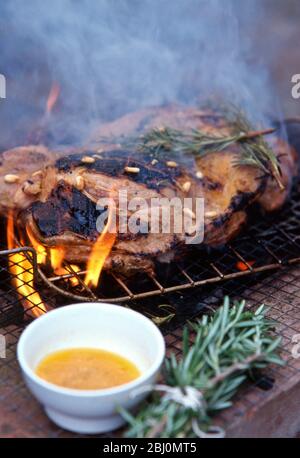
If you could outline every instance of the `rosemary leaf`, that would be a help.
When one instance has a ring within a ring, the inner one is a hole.
[[[124,139],[122,145],[128,147],[134,147],[137,151],[147,153],[155,157],[165,152],[171,152],[176,153],[181,152],[199,157],[203,157],[210,153],[221,152],[238,143],[239,147],[234,162],[234,166],[251,166],[256,167],[264,173],[272,176],[277,182],[280,189],[284,189],[281,179],[281,174],[280,165],[276,156],[272,149],[264,139],[264,135],[272,133],[276,130],[271,128],[255,131],[243,113],[234,107],[231,108],[224,111],[224,118],[227,119],[231,134],[225,135],[209,134],[198,129],[193,129],[189,131],[179,130],[168,127],[160,128],[154,128],[138,138]]]
[[[121,411],[129,426],[125,434],[128,437],[146,437],[169,438],[196,437],[200,433],[204,436],[209,430],[213,416],[216,412],[228,408],[232,402],[232,398],[253,369],[263,369],[269,364],[284,364],[278,354],[280,338],[272,336],[271,331],[274,327],[274,322],[265,317],[266,309],[264,305],[260,306],[255,312],[246,310],[246,301],[235,302],[232,306],[227,296],[222,306],[210,316],[206,315],[197,321],[185,327],[183,331],[182,358],[177,360],[173,353],[166,359],[163,373],[165,385],[159,385],[151,394],[149,400],[144,402],[135,417],[125,411]],[[185,401],[190,394],[198,394],[198,404],[193,408],[169,395],[171,390],[179,392]],[[192,337],[193,344],[189,344]],[[161,391],[159,395],[156,390]]]

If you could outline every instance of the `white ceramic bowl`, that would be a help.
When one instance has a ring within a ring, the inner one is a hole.
[[[42,403],[48,416],[58,425],[71,431],[93,434],[113,430],[124,424],[124,419],[116,412],[118,407],[129,409],[135,408],[147,394],[146,392],[136,395],[135,392],[155,382],[165,355],[165,344],[162,335],[156,326],[146,317],[125,307],[115,305],[98,303],[81,303],[60,308],[52,311],[38,318],[29,325],[22,334],[18,344],[17,352],[18,358],[26,384],[35,397]],[[58,350],[75,347],[88,347],[99,348],[120,354],[135,363],[141,372],[140,376],[132,382],[108,389],[90,390],[79,390],[60,387],[44,380],[35,374],[35,369],[40,360],[48,354]]]

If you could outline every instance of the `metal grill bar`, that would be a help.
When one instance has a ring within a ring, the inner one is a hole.
[[[130,298],[133,298],[134,296],[134,295],[131,291],[121,279],[114,274],[112,273],[113,278],[114,278],[119,285],[125,290]]]
[[[267,246],[266,245],[262,240],[258,240],[258,242],[268,253],[269,254],[276,260],[279,265],[283,264],[282,263],[282,260]]]
[[[236,249],[231,246],[229,248],[235,256],[237,261],[241,261],[247,266],[248,270],[235,272],[227,274],[222,273],[218,267],[214,263],[210,263],[210,265],[217,275],[203,280],[194,280],[186,271],[186,270],[180,267],[180,271],[189,282],[169,287],[166,287],[161,284],[156,277],[152,276],[150,278],[159,289],[145,291],[141,293],[135,294],[130,290],[123,280],[122,280],[115,274],[112,275],[117,282],[126,294],[126,295],[113,298],[110,297],[109,300],[115,302],[124,302],[130,300],[137,300],[152,296],[156,296],[165,293],[165,294],[173,292],[219,282],[222,281],[234,279],[252,274],[274,270],[280,268],[284,262],[261,240],[257,240],[257,243],[261,245],[272,258],[276,260],[276,263],[269,263],[259,267],[253,267],[248,262]],[[285,263],[290,265],[300,263],[300,255],[290,259]],[[297,245],[295,241],[282,230],[281,233],[285,236],[288,241]],[[74,272],[74,276],[79,279],[80,277],[85,271]],[[67,278],[64,276],[60,277],[55,277],[55,281],[61,280],[63,278]],[[97,300],[101,302],[107,300],[99,298]],[[94,296],[87,300],[95,300]],[[86,299],[88,298],[82,297],[80,299]],[[54,280],[54,278],[48,280]]]
[[[189,282],[192,288],[193,287],[194,287],[195,284],[194,281],[187,273],[184,269],[180,267],[180,270],[181,272]]]
[[[266,250],[277,262],[268,264],[254,268],[235,250],[236,259],[243,262],[248,268],[247,270],[234,272],[228,274],[224,274],[212,263],[210,264],[212,268],[218,275],[201,280],[193,280],[189,274],[184,269],[180,269],[181,272],[189,282],[168,287],[164,287],[154,276],[150,277],[158,289],[149,290],[139,293],[133,293],[127,286],[124,281],[114,274],[112,276],[123,290],[125,294],[117,297],[100,298],[84,284],[81,277],[84,273],[84,271],[72,273],[54,277],[47,278],[40,268],[37,269],[38,274],[47,285],[52,288],[58,293],[75,300],[93,301],[104,302],[108,300],[115,303],[141,299],[170,293],[187,289],[239,278],[247,276],[251,274],[259,273],[276,270],[282,266],[282,262],[268,247],[264,246]],[[69,279],[76,278],[85,290],[88,295],[80,295],[68,290],[66,286],[65,290],[55,285],[55,282]],[[300,263],[300,256],[288,260],[286,264],[291,265]],[[24,251],[34,251],[29,247],[24,247]],[[18,252],[22,252],[22,249],[18,249]],[[0,256],[4,253],[1,250]]]
[[[218,275],[220,278],[221,279],[225,278],[224,277],[224,274],[216,267],[214,263],[210,263],[210,265],[213,269]]]
[[[82,277],[86,274],[86,270],[75,271],[69,263],[64,262],[65,272],[61,275],[49,275],[44,266],[38,266],[37,261],[37,256],[33,247],[22,247],[11,250],[4,250],[0,252],[0,256],[8,256],[22,251],[32,264],[35,282],[39,278],[56,293],[76,301],[96,301],[103,302],[108,301],[117,303],[133,301],[186,290],[193,288],[227,281],[282,268],[283,265],[292,265],[300,262],[300,227],[295,229],[295,223],[300,217],[298,205],[300,192],[300,183],[294,193],[290,206],[286,211],[286,215],[280,216],[278,222],[265,223],[260,220],[263,230],[259,230],[260,225],[248,226],[254,231],[228,246],[222,251],[217,252],[206,260],[207,255],[199,252],[187,258],[183,265],[176,266],[177,270],[172,284],[170,284],[170,278],[166,278],[158,272],[157,276],[150,275],[146,272],[142,273],[142,280],[138,283],[144,286],[139,291],[135,291],[129,280],[122,278],[114,273],[109,274],[107,284],[116,284],[112,291],[102,291],[100,282],[100,288],[93,290],[85,284]],[[72,278],[76,279],[79,287],[75,288],[69,283]],[[279,245],[283,245],[281,252],[276,251]],[[239,271],[240,262],[246,268]],[[243,248],[245,244],[249,244],[249,249]],[[192,270],[193,262],[197,268]]]
[[[235,249],[230,245],[229,244],[229,248],[234,254],[243,264],[247,266],[248,269],[251,273],[253,270],[253,268],[252,267],[244,257]]]

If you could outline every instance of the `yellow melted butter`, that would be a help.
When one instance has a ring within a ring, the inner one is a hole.
[[[138,368],[129,360],[115,353],[100,349],[92,348],[72,348],[54,352],[48,355],[41,360],[36,368],[36,374],[40,377],[49,382],[67,388],[87,390],[110,388],[127,383],[137,378],[140,374]]]

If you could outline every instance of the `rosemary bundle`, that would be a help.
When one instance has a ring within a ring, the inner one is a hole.
[[[278,159],[263,137],[268,134],[272,133],[276,130],[272,128],[261,130],[254,130],[244,114],[233,107],[224,113],[224,119],[228,121],[228,125],[231,130],[231,135],[221,135],[209,134],[199,129],[195,129],[188,131],[179,130],[166,127],[152,129],[137,139],[132,139],[127,142],[126,146],[136,147],[137,151],[150,153],[154,157],[165,151],[180,152],[194,155],[196,157],[201,157],[213,152],[220,152],[237,143],[240,147],[236,157],[235,165],[245,165],[257,167],[265,174],[271,175],[277,182],[281,190],[284,187],[281,181],[281,173]]]
[[[265,317],[266,310],[264,304],[254,312],[245,310],[245,301],[235,302],[231,307],[229,298],[225,297],[223,306],[216,311],[212,316],[203,316],[202,319],[184,328],[182,347],[182,358],[177,360],[173,353],[166,361],[163,372],[164,385],[157,385],[153,387],[150,399],[143,404],[139,412],[135,417],[126,411],[121,412],[129,423],[129,427],[125,434],[126,437],[172,438],[209,437],[223,437],[224,433],[221,428],[211,426],[212,417],[216,412],[231,406],[231,400],[241,385],[254,369],[264,369],[269,363],[284,364],[277,352],[280,342],[280,338],[276,338],[269,333],[275,324]],[[194,335],[193,344],[189,345],[191,334]]]

